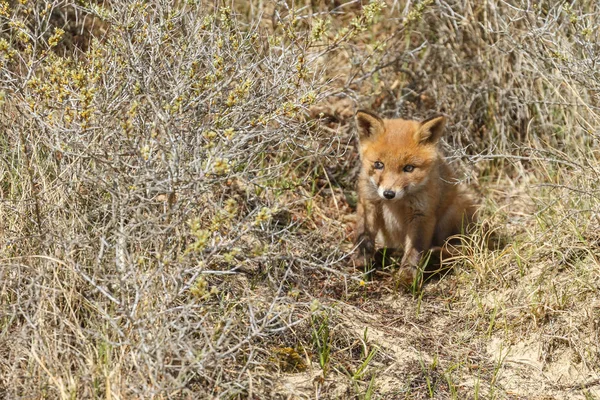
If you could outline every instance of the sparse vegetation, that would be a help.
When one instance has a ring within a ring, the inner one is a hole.
[[[595,1],[324,1],[80,1],[0,0],[0,398],[290,398],[423,399],[486,398],[591,399],[600,397],[600,152],[600,71],[600,5]],[[394,264],[376,271],[351,269],[354,187],[358,163],[352,116],[358,107],[371,108],[387,117],[422,118],[441,112],[449,117],[446,145],[449,158],[482,199],[481,225],[449,264],[453,271],[408,293],[394,282]]]

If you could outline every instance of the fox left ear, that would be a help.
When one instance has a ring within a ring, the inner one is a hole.
[[[436,144],[439,140],[444,130],[445,124],[445,117],[441,116],[437,116],[428,119],[422,122],[417,133],[418,137],[417,138],[420,143]]]
[[[357,124],[359,138],[361,141],[378,135],[385,130],[383,120],[373,112],[361,109],[357,111],[355,119]]]

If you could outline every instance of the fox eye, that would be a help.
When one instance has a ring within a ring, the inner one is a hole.
[[[403,169],[403,171],[409,173],[413,171],[415,167],[414,166],[409,164],[410,165],[406,165]]]
[[[384,164],[382,162],[378,161],[377,160],[374,164],[374,168],[378,170],[382,170],[384,168]]]

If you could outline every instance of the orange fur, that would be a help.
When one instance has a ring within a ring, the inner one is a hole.
[[[385,120],[370,112],[359,110],[356,115],[359,137],[362,166],[358,183],[358,197],[356,236],[359,252],[356,262],[360,264],[370,261],[377,247],[398,248],[404,249],[401,267],[410,269],[413,277],[423,252],[434,247],[442,247],[449,237],[462,232],[467,225],[473,221],[476,208],[475,200],[464,185],[458,184],[451,169],[445,161],[438,145],[445,123],[444,117],[436,117],[422,122],[397,119]]]

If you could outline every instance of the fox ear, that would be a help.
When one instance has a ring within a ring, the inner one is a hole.
[[[444,130],[445,124],[445,117],[441,116],[437,116],[428,119],[422,122],[417,133],[417,140],[422,143],[436,144],[439,140]]]
[[[356,121],[358,129],[359,140],[362,140],[376,136],[384,131],[384,123],[382,119],[378,116],[372,112],[363,109],[357,111],[356,116]]]

